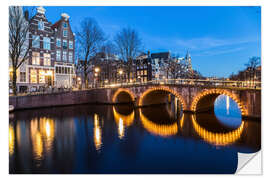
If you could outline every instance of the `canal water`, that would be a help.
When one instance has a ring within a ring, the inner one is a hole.
[[[98,174],[103,173],[107,174],[146,173],[182,173],[187,174],[192,173],[211,173],[220,174],[235,173],[238,162],[238,153],[253,153],[259,151],[261,147],[261,123],[253,120],[243,120],[239,109],[234,101],[226,96],[219,96],[215,102],[214,112],[195,114],[184,113],[173,103],[136,109],[128,105],[115,106],[103,105],[81,105],[38,109],[18,111],[10,114],[9,133],[9,173],[89,173]]]

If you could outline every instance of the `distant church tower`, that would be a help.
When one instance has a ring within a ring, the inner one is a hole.
[[[188,68],[189,73],[190,72],[193,72],[192,67],[191,61],[191,57],[188,51],[187,52],[185,59],[185,62]]]

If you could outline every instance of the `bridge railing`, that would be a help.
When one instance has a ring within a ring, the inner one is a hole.
[[[144,82],[127,82],[123,83],[107,84],[103,85],[99,84],[94,88],[109,88],[126,86],[149,85],[190,85],[197,86],[216,87],[235,88],[257,89],[261,89],[261,82],[255,81],[240,81],[220,80],[214,80],[196,79],[164,79],[160,80],[155,80]]]

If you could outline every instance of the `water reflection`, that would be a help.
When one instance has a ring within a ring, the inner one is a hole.
[[[229,128],[219,123],[214,114],[197,114],[193,117],[188,113],[175,113],[176,109],[166,105],[136,109],[129,106],[96,106],[86,105],[67,107],[48,108],[14,112],[14,118],[9,125],[9,139],[10,173],[125,173],[234,173],[237,167],[237,152],[247,153],[255,152],[260,149],[260,122],[252,121],[243,121],[238,128]]]
[[[15,137],[14,133],[14,129],[13,125],[9,125],[9,154],[10,156],[13,155],[14,151],[15,138],[14,135]]]
[[[212,144],[219,146],[223,146],[231,144],[238,140],[240,138],[244,128],[244,120],[241,124],[239,128],[233,131],[226,133],[215,133],[207,130],[200,126],[196,121],[196,115],[192,115],[192,120],[193,126],[198,135],[204,139],[206,141]]]
[[[155,123],[157,119],[156,118],[152,119],[154,121],[149,120],[149,118],[148,118],[143,114],[142,109],[139,109],[139,111],[140,119],[145,129],[149,132],[155,135],[162,136],[162,137],[166,137],[171,136],[177,134],[178,130],[178,128],[177,121],[171,124],[161,124]],[[154,112],[155,116],[159,116],[155,113]],[[144,109],[144,111],[147,111],[147,109]],[[153,110],[152,108],[151,110]]]
[[[236,102],[228,96],[224,95],[219,95],[221,96],[218,96],[215,102],[214,111],[216,116],[220,123],[221,123],[225,126],[233,128],[236,128],[240,126],[241,124],[242,118],[241,111]]]
[[[99,118],[98,114],[94,114],[94,134],[93,138],[94,136],[94,141],[96,149],[98,152],[101,148],[102,144],[102,133],[101,128],[99,122]]]
[[[113,106],[113,113],[114,119],[116,123],[118,126],[118,137],[121,139],[123,139],[125,135],[125,129],[129,126],[131,126],[134,120],[134,118],[135,114],[134,109],[126,109],[127,106],[122,107],[120,106],[117,107]],[[120,113],[122,110],[125,114],[122,114]],[[126,114],[127,114],[128,115],[124,115]],[[121,111],[119,112],[117,111]],[[133,112],[130,112],[131,111]]]

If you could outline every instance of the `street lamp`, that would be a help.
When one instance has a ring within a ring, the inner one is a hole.
[[[94,77],[95,75],[96,84],[95,82],[96,86],[97,86],[98,81],[97,83],[98,77],[98,73],[100,72],[100,68],[99,67],[95,67],[94,72],[95,70]]]
[[[118,72],[120,75],[120,80],[122,86],[122,78],[123,70],[121,68]]]

